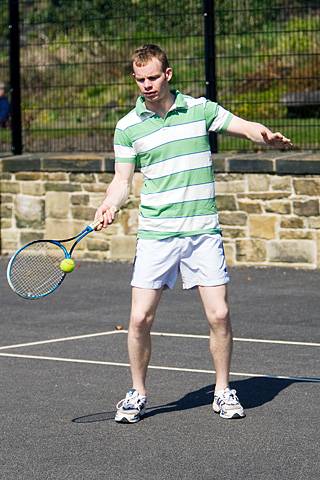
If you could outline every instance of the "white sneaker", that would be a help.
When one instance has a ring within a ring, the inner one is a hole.
[[[236,390],[235,390],[228,387],[214,395],[214,400],[212,406],[215,413],[219,413],[220,417],[228,419],[242,418],[246,416],[243,407],[242,407],[236,394]]]
[[[115,421],[121,423],[138,423],[145,412],[147,397],[139,394],[137,390],[131,388],[127,393],[125,398],[119,401],[116,406],[117,410],[115,417]]]

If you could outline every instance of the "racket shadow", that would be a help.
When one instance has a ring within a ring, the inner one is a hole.
[[[230,382],[230,387],[236,389],[241,403],[246,410],[253,409],[272,401],[279,393],[295,383],[313,383],[309,381],[270,378],[264,377],[251,377],[253,378]],[[214,385],[209,384],[201,388],[188,393],[179,399],[163,405],[150,406],[143,417],[145,419],[160,414],[164,414],[197,408],[204,406],[211,405],[213,399]],[[113,411],[95,413],[75,418],[71,422],[78,423],[90,423],[106,421],[114,421],[115,411]]]
[[[115,412],[115,410],[113,411],[100,412],[83,416],[72,419],[73,424],[74,423],[92,423],[106,421],[114,420]]]

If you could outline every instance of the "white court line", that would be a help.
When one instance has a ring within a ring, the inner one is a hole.
[[[29,346],[59,342],[87,338],[114,334],[119,332],[116,330],[112,330],[114,331],[109,331],[90,334],[87,334],[75,336],[61,338],[45,340],[33,342],[19,344],[15,344],[6,346],[2,346],[1,345],[0,350]]]
[[[87,334],[75,336],[53,339],[39,341],[26,343],[16,344],[9,345],[0,347],[0,350],[10,349],[36,345],[46,344],[65,341],[74,340],[85,338],[95,337],[114,334],[128,333],[128,330],[115,330],[111,331],[101,332],[91,334]],[[320,347],[320,343],[302,342],[296,341],[274,340],[263,339],[245,338],[234,337],[234,341],[244,342],[259,343],[275,344],[292,345],[305,346],[316,347]],[[151,335],[158,336],[162,336],[182,338],[209,339],[208,335],[183,334],[177,333],[155,332],[151,332]]]
[[[31,359],[55,361],[62,362],[66,362],[87,364],[104,365],[122,367],[127,367],[131,366],[127,363],[124,363],[101,361],[77,359],[44,356],[26,355],[22,354],[0,353],[0,356],[7,357]],[[318,377],[283,376],[277,375],[272,375],[255,373],[235,372],[230,372],[230,376],[251,377],[258,377],[280,379],[300,381],[320,383],[320,378]],[[216,370],[197,369],[174,367],[163,366],[149,365],[149,369],[172,371],[186,372],[195,373],[214,374]]]
[[[294,345],[307,346],[316,347],[320,347],[320,343],[302,342],[296,341],[274,340],[263,339],[245,338],[234,337],[232,340],[241,342],[264,343],[275,344]],[[151,332],[151,335],[160,336],[176,337],[187,338],[191,338],[208,339],[211,338],[207,335],[182,334],[177,333],[173,333]],[[122,330],[117,333],[127,333],[127,330]]]

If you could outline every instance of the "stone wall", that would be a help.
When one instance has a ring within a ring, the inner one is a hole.
[[[229,265],[276,265],[315,268],[320,267],[320,219],[319,215],[320,173],[320,155],[307,153],[278,153],[268,152],[262,154],[215,156],[217,202],[224,239],[226,255]],[[112,159],[101,155],[29,155],[0,159],[1,177],[1,255],[7,255],[30,240],[46,238],[62,239],[76,234],[93,219],[96,208],[104,197],[105,191],[112,178]],[[128,202],[119,214],[117,221],[106,230],[90,234],[76,249],[74,257],[95,260],[131,260],[134,255],[138,216],[139,194],[142,182],[141,174],[137,172],[134,177],[132,190]]]

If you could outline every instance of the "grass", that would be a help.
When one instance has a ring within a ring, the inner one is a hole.
[[[30,130],[27,135],[28,148],[31,152],[37,150],[37,145],[51,145],[50,141],[55,141],[54,145],[59,145],[60,140],[62,145],[69,139],[74,140],[74,150],[77,150],[77,141],[79,145],[79,150],[86,150],[86,138],[91,139],[91,143],[96,144],[101,150],[105,150],[107,145],[112,145],[114,123],[110,122],[106,128],[101,126],[89,129],[85,127],[72,128],[64,129],[65,128]],[[279,131],[292,140],[295,149],[301,149],[320,148],[320,141],[318,133],[320,128],[320,119],[292,119],[284,118],[265,121],[265,119],[258,120],[274,131]],[[241,151],[256,150],[258,147],[245,140],[240,139],[223,135],[219,135],[218,139],[219,151]],[[10,131],[6,130],[0,130],[0,151],[9,151],[11,138]],[[111,150],[111,147],[107,149]]]
[[[287,137],[290,138],[294,145],[294,149],[320,149],[320,143],[319,133],[320,125],[320,119],[313,118],[307,119],[292,119],[284,118],[282,119],[271,119],[267,120],[263,119],[258,120],[273,131],[279,131]],[[249,142],[238,138],[220,135],[218,139],[219,151],[226,151],[228,150],[243,151],[255,149],[257,148]]]

